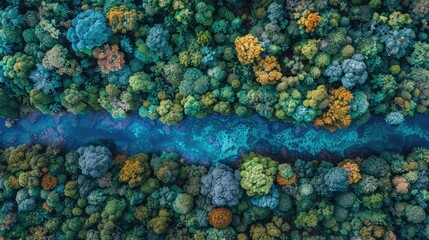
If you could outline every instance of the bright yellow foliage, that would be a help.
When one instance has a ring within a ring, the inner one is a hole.
[[[282,75],[280,66],[278,62],[277,61],[276,57],[272,56],[268,56],[259,61],[258,64],[253,67],[254,72],[256,76],[256,81],[262,84],[262,85],[271,84],[275,84],[276,82],[277,81],[281,79]]]
[[[314,32],[320,22],[320,17],[318,13],[317,12],[313,13],[308,10],[306,10],[300,15],[300,19],[297,22],[300,27],[301,28],[305,27],[305,32],[309,33],[310,32]]]
[[[359,166],[358,164],[350,161],[347,161],[342,164],[340,163],[341,168],[346,171],[349,177],[348,181],[350,184],[357,183],[361,178],[361,176]]]
[[[331,92],[329,99],[330,100],[329,105],[329,110],[323,113],[322,117],[316,118],[314,123],[319,126],[322,126],[326,128],[331,131],[335,131],[337,129],[350,125],[351,121],[351,118],[348,112],[351,107],[349,104],[353,97],[352,93],[344,87],[339,88],[335,89]]]
[[[389,16],[389,22],[388,20],[389,25],[395,27],[399,28],[400,26],[412,24],[411,23],[414,21],[408,13],[402,13],[399,11],[393,11]]]
[[[129,10],[128,9],[125,5],[120,5],[122,6],[116,6],[112,7],[106,15],[109,25],[114,33],[121,32],[121,33],[125,33],[128,31],[132,31],[135,29],[136,25],[138,19],[142,17],[140,13],[139,15],[135,9]]]
[[[257,38],[250,34],[247,35],[242,37],[238,37],[235,41],[236,50],[238,54],[239,61],[242,63],[246,64],[250,64],[260,59],[260,55],[264,50],[262,46],[259,43]]]
[[[150,174],[150,167],[148,161],[148,157],[146,154],[142,153],[140,154],[134,155],[127,159],[119,174],[119,178],[121,182],[128,182],[128,185],[132,188],[137,186],[141,184]]]

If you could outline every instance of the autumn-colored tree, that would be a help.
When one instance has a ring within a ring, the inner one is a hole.
[[[318,13],[316,12],[313,13],[308,10],[305,10],[300,16],[299,20],[297,22],[300,27],[301,28],[305,27],[305,32],[307,33],[314,32],[317,27],[319,24],[321,19]]]
[[[238,37],[235,41],[236,50],[238,54],[239,61],[242,63],[246,64],[250,64],[260,59],[260,54],[264,51],[263,47],[259,43],[257,38],[250,34],[247,35],[242,37]]]
[[[214,227],[215,228],[225,228],[229,226],[231,224],[232,220],[232,213],[230,209],[226,208],[215,208],[208,213],[209,221],[210,225]]]
[[[48,191],[52,190],[56,187],[57,183],[57,179],[54,176],[47,174],[42,177],[42,189],[44,190],[48,190]]]
[[[110,46],[106,44],[104,47],[104,50],[99,48],[98,47],[93,50],[93,54],[96,59],[98,59],[98,61],[97,62],[100,68],[103,73],[108,74],[112,72],[115,72],[121,69],[125,63],[124,57],[124,53],[120,52],[119,53],[119,48],[117,44]]]
[[[361,176],[359,166],[358,164],[350,160],[348,160],[341,162],[339,165],[342,169],[346,171],[349,177],[348,181],[350,185],[351,184],[356,183],[361,179]]]
[[[119,176],[120,181],[123,182],[127,182],[128,184],[131,188],[135,187],[141,184],[150,174],[149,159],[148,155],[142,153],[142,154],[133,155],[126,160],[124,165],[120,171]]]
[[[275,179],[278,184],[283,186],[284,185],[291,185],[296,182],[297,178],[297,175],[295,174],[293,174],[291,178],[286,178],[284,177],[279,173],[276,174],[276,179]]]
[[[129,10],[125,5],[120,5],[122,6],[116,6],[112,7],[106,15],[107,20],[109,25],[114,33],[121,32],[121,33],[125,33],[128,31],[133,31],[135,28],[137,24],[137,20],[142,17],[140,13],[139,15],[135,9],[133,9]]]
[[[256,81],[262,84],[262,85],[271,84],[275,84],[282,76],[280,65],[278,63],[276,57],[272,56],[268,56],[260,60],[257,65],[254,66],[254,70],[256,77]]]
[[[353,98],[352,93],[344,87],[340,87],[333,90],[329,98],[329,107],[328,111],[323,113],[322,117],[315,118],[315,125],[322,126],[326,128],[331,131],[334,131],[340,128],[350,125],[351,121],[351,117],[348,113],[351,107],[349,104]]]

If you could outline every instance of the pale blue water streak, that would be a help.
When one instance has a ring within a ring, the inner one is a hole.
[[[235,115],[226,116],[214,115],[201,119],[187,117],[182,122],[170,127],[163,124],[158,121],[142,118],[135,113],[125,119],[114,119],[106,112],[100,111],[86,115],[79,115],[69,114],[52,116],[33,113],[22,119],[12,128],[3,127],[4,119],[1,118],[0,139],[3,146],[14,146],[26,143],[61,144],[66,150],[72,150],[98,139],[111,139],[115,142],[118,152],[129,154],[140,152],[145,152],[149,153],[167,151],[176,151],[191,162],[197,162],[201,164],[209,164],[223,160],[231,162],[237,159],[241,154],[254,150],[274,157],[279,160],[290,160],[301,158],[309,160],[314,159],[326,159],[347,157],[385,151],[404,152],[410,151],[414,147],[429,147],[429,115],[419,115],[398,126],[387,125],[382,118],[376,117],[366,124],[361,126],[352,126],[332,133],[322,128],[315,128],[312,123],[305,126],[298,126],[277,121],[271,122],[256,115],[249,118],[241,118]]]

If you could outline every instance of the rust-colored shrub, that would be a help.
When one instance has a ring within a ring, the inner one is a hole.
[[[224,228],[228,227],[231,224],[232,220],[232,211],[227,208],[215,208],[208,213],[209,221],[210,225],[215,228]]]
[[[54,176],[47,174],[42,177],[42,189],[44,190],[48,190],[48,191],[52,190],[56,187],[57,183],[57,179]]]
[[[278,173],[276,175],[276,182],[280,185],[284,186],[285,185],[290,185],[296,182],[297,178],[296,174],[293,174],[291,178],[286,178],[280,175],[282,174]]]
[[[117,71],[121,69],[125,63],[124,57],[124,53],[120,52],[119,53],[119,48],[117,44],[110,46],[106,44],[104,47],[104,50],[99,48],[98,47],[93,50],[93,54],[96,59],[98,60],[97,62],[102,72],[106,74]]]

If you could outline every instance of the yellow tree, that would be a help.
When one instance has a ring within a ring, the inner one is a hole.
[[[352,93],[344,87],[339,88],[335,89],[331,92],[329,99],[329,107],[328,111],[323,113],[322,117],[315,118],[315,125],[322,126],[326,128],[331,131],[334,131],[340,128],[350,125],[351,121],[351,118],[348,112],[352,106],[349,105],[353,97]]]

